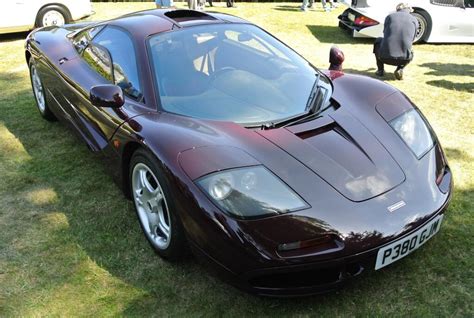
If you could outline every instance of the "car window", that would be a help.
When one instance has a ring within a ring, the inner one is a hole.
[[[254,127],[260,123],[273,122],[304,113],[307,109],[307,102],[319,72],[300,56],[264,31],[250,24],[216,24],[193,27],[155,35],[148,40],[151,61],[154,71],[154,78],[158,93],[161,108],[169,112],[204,119],[230,121]],[[320,85],[328,86],[327,90],[332,90],[329,81],[321,76]]]
[[[143,95],[141,91],[135,53],[134,46],[129,36],[122,30],[112,27],[107,27],[92,41],[108,49],[111,56],[112,61],[113,75],[115,84],[121,87],[125,94],[137,100],[141,100]]]
[[[95,26],[97,27],[88,28],[80,32],[73,37],[73,43],[75,47],[79,54],[83,54],[82,53],[92,40],[100,31],[103,27],[104,26]]]
[[[105,48],[98,46],[99,45],[89,44],[84,50],[82,55],[84,59],[90,66],[94,70],[107,80],[113,83],[112,66],[112,61],[110,56],[108,52]]]

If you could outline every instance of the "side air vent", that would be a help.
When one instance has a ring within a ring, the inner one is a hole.
[[[217,20],[217,19],[203,12],[190,10],[173,10],[165,13],[164,15],[169,18],[180,24],[184,22],[192,21],[196,21],[196,20],[200,21],[204,20],[205,21],[212,21]]]
[[[297,136],[302,139],[306,139],[332,131],[338,126],[336,123],[332,122],[332,123],[319,127],[306,131],[304,131],[296,133]]]

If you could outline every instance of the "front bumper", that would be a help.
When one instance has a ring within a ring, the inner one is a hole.
[[[341,287],[352,279],[364,273],[368,273],[374,271],[378,250],[398,240],[400,240],[412,234],[438,216],[444,213],[448,205],[451,198],[451,192],[441,208],[422,224],[408,232],[396,237],[382,245],[365,251],[344,257],[327,260],[296,265],[286,265],[274,267],[266,267],[262,263],[262,268],[238,274],[234,273],[223,265],[218,262],[194,244],[191,244],[194,253],[198,259],[213,268],[222,279],[240,289],[247,292],[264,296],[277,297],[289,297],[304,296],[323,293],[332,291]]]

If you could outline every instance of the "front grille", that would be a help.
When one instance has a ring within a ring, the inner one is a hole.
[[[271,274],[254,277],[248,281],[252,286],[262,288],[288,288],[309,287],[339,282],[341,270],[328,268],[326,269],[308,270],[298,272]]]

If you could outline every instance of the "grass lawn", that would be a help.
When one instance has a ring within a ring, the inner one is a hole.
[[[164,262],[152,252],[141,232],[131,202],[127,201],[106,173],[101,161],[89,152],[84,144],[60,123],[49,123],[40,118],[33,99],[23,49],[25,33],[0,37],[0,316],[179,316],[321,316],[474,316],[474,98],[474,51],[472,45],[419,45],[415,47],[415,61],[406,69],[404,81],[396,81],[392,73],[387,74],[386,81],[404,91],[420,108],[430,121],[446,151],[454,175],[455,192],[440,233],[420,250],[387,268],[356,280],[340,291],[325,295],[299,299],[267,299],[244,294],[221,282],[193,260],[178,264]],[[215,10],[242,16],[270,31],[319,67],[327,68],[329,47],[334,43],[344,50],[346,57],[345,70],[371,76],[375,70],[370,40],[354,40],[337,28],[337,17],[344,8],[326,14],[319,9],[303,13],[298,11],[299,3],[238,4],[238,9],[224,9],[225,3],[216,3]],[[125,13],[153,7],[153,3],[94,4],[97,19],[111,18]]]

